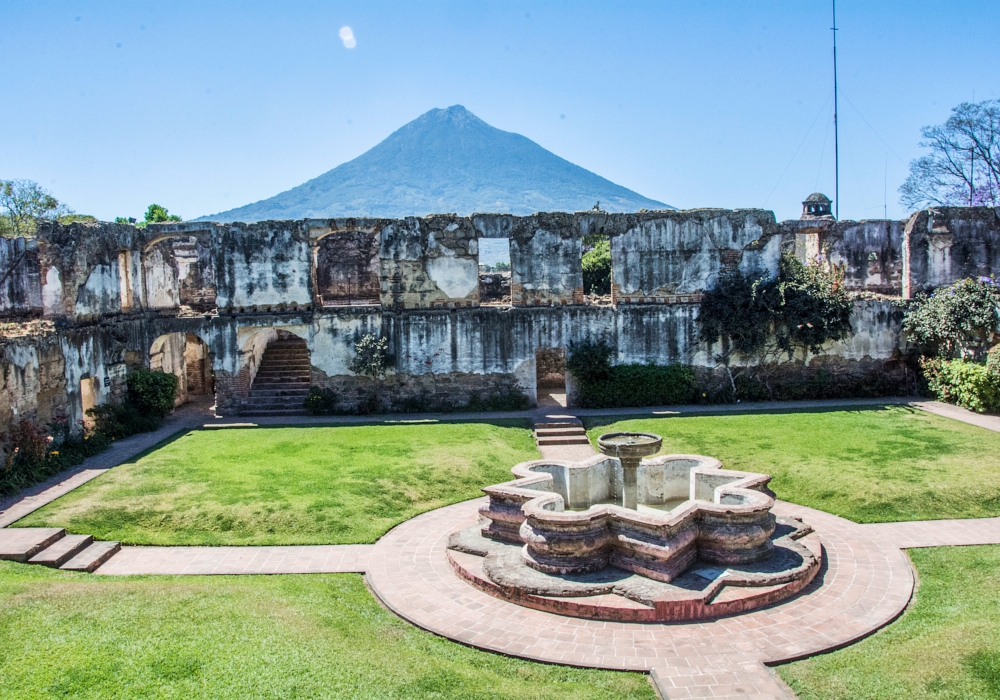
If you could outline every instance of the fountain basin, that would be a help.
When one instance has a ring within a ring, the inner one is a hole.
[[[521,463],[512,469],[517,480],[484,488],[490,500],[479,512],[489,521],[482,527],[482,536],[523,546],[522,557],[529,567],[550,574],[583,574],[612,566],[664,582],[671,582],[697,559],[717,564],[746,564],[765,560],[771,553],[775,521],[770,512],[774,502],[768,485],[770,476],[724,469],[717,459],[695,455],[670,455],[644,460],[634,469],[637,510],[620,506],[626,475],[621,458],[599,455],[581,462],[539,461]],[[655,506],[678,501],[676,508],[659,511]]]

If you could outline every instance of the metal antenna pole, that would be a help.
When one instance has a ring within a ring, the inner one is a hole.
[[[835,131],[835,218],[839,221],[839,206],[840,202],[839,193],[839,138],[838,115],[838,94],[837,77],[836,22],[836,0],[832,0],[833,14],[833,56],[834,78],[834,115],[833,115]]]

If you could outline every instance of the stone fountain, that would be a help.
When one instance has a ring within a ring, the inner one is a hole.
[[[656,455],[663,441],[658,435],[643,433],[609,433],[598,438],[601,454],[580,462],[538,460],[514,466],[516,480],[483,488],[490,500],[480,508],[482,524],[453,534],[449,542],[451,562],[461,576],[477,587],[514,602],[566,614],[620,620],[672,620],[728,614],[768,604],[799,591],[817,572],[821,555],[819,542],[809,526],[793,518],[777,519],[771,512],[774,502],[767,475],[723,469],[718,459],[696,455]],[[723,601],[716,600],[723,588],[743,591]]]
[[[598,439],[598,444],[601,451],[604,455],[616,457],[620,461],[623,472],[622,488],[623,496],[622,507],[637,510],[637,488],[636,475],[638,467],[642,458],[659,452],[662,442],[662,437],[652,434],[629,432],[619,432],[602,435]]]

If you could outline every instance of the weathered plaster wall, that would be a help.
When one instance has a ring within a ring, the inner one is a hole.
[[[761,210],[704,210],[638,214],[625,231],[612,235],[612,296],[617,303],[666,303],[698,300],[703,290],[712,286],[723,269],[739,268],[746,272],[775,272],[781,249],[779,230],[772,213]]]
[[[792,253],[803,263],[827,262],[842,271],[846,288],[853,292],[865,291],[899,297],[902,287],[902,249],[905,221],[867,220],[861,222],[821,220],[786,221],[781,224],[784,252]]]
[[[38,242],[33,239],[0,237],[0,312],[12,316],[40,316],[43,310],[41,288],[41,278],[38,253]]]
[[[908,298],[967,277],[989,276],[1000,271],[1000,210],[987,207],[943,207],[916,212],[906,224],[902,249],[904,276],[903,297]]]
[[[475,306],[479,303],[478,274],[478,239],[471,221],[465,217],[433,216],[422,219],[410,218],[389,223],[382,229],[380,251],[382,286],[381,305],[391,309],[450,308]]]
[[[307,227],[300,222],[263,222],[256,224],[231,224],[214,226],[212,240],[218,307],[230,312],[251,309],[264,309],[309,307],[312,302],[311,284],[312,252]]]

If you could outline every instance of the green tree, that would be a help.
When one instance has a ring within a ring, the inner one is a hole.
[[[592,294],[607,295],[611,293],[612,262],[609,236],[598,234],[594,236],[587,236],[584,241],[584,252],[582,258],[583,285],[585,294]]]
[[[953,108],[951,116],[944,124],[925,127],[921,130],[924,140],[919,145],[929,149],[929,153],[911,162],[909,176],[900,188],[901,202],[905,207],[922,207],[948,205],[961,206],[1000,206],[1000,100],[987,100],[979,103],[963,103]]]
[[[0,180],[0,234],[7,236],[34,236],[39,222],[43,220],[53,220],[72,214],[72,210],[58,201],[55,197],[35,181],[23,180]]]
[[[144,219],[144,224],[167,222],[178,222],[183,220],[179,215],[170,215],[168,211],[165,207],[154,203],[147,208]]]

